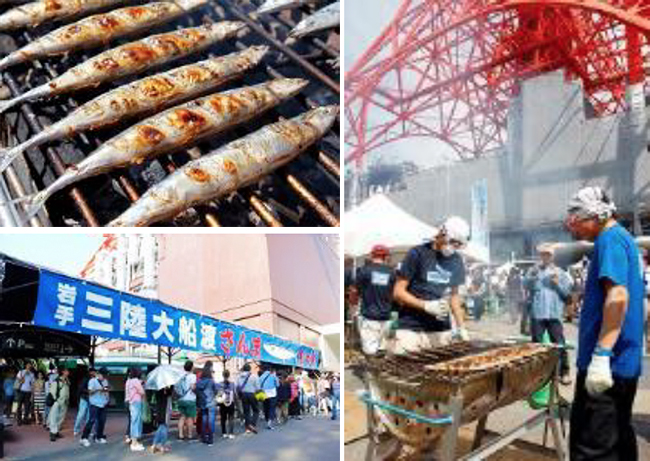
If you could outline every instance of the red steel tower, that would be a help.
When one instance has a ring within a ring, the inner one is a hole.
[[[650,31],[650,0],[402,0],[393,20],[351,68],[345,77],[346,161],[361,164],[366,154],[379,147],[407,137],[429,137],[448,143],[462,160],[485,156],[504,143],[508,107],[522,80],[541,73],[562,69],[567,78],[581,81],[594,115],[609,114],[626,108],[626,88],[645,82],[644,58]]]

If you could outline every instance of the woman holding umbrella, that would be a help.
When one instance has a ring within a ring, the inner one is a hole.
[[[156,420],[158,427],[154,436],[153,443],[151,450],[152,453],[166,453],[171,450],[166,446],[168,435],[169,420],[171,412],[171,398],[173,391],[173,386],[181,379],[184,374],[182,370],[170,365],[160,365],[148,374],[145,386],[146,390],[152,390],[156,391],[155,396]]]

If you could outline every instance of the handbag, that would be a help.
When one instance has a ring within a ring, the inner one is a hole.
[[[268,398],[264,390],[261,389],[255,393],[255,396],[256,400],[260,401],[264,401]],[[270,375],[270,372],[264,379],[260,385],[260,387],[262,387]]]

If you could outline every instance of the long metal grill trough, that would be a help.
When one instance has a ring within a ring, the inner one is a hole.
[[[374,427],[381,426],[401,443],[418,452],[430,450],[438,444],[447,429],[445,419],[452,413],[452,398],[462,401],[459,424],[465,424],[486,416],[493,410],[527,398],[552,378],[557,366],[559,356],[558,349],[552,346],[537,344],[510,345],[480,341],[455,343],[451,345],[409,354],[367,358],[366,366],[367,379],[370,399],[374,402],[382,402],[369,413]],[[427,423],[437,418],[441,420],[439,425]]]
[[[245,124],[186,150],[163,156],[136,166],[81,181],[51,197],[44,210],[27,223],[23,222],[23,204],[15,200],[43,189],[63,173],[68,166],[77,163],[106,141],[143,117],[112,127],[86,132],[69,139],[47,143],[27,150],[0,177],[0,224],[4,226],[102,226],[121,214],[148,189],[188,161],[206,154],[267,124],[295,116],[317,106],[339,104],[339,29],[326,31],[285,43],[289,31],[302,18],[313,13],[318,7],[308,6],[276,13],[257,15],[256,10],[263,0],[213,0],[207,5],[185,15],[181,19],[127,38],[113,41],[101,48],[38,60],[2,71],[4,87],[0,89],[0,99],[16,96],[50,80],[68,69],[105,50],[153,34],[225,20],[237,20],[247,23],[246,33],[150,71],[62,96],[21,104],[3,114],[1,140],[2,146],[14,146],[41,131],[43,127],[63,118],[75,108],[102,93],[131,81],[215,56],[222,56],[255,45],[269,45],[270,49],[261,64],[241,77],[219,87],[217,92],[260,83],[277,77],[306,78],[310,83],[299,95]],[[328,134],[296,159],[255,183],[221,199],[193,208],[169,221],[156,225],[173,226],[338,226],[340,202],[340,125],[338,120]],[[0,53],[6,54],[64,24],[56,23],[0,35]]]

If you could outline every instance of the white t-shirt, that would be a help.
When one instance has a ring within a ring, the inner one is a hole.
[[[182,379],[184,381],[182,385],[184,389],[189,389],[189,391],[182,397],[178,400],[191,401],[196,401],[196,394],[191,388],[196,385],[197,379],[196,374],[188,372]]]
[[[32,392],[33,385],[35,378],[33,373],[26,370],[22,370],[18,375],[18,379],[24,379],[20,387],[20,391],[25,392]]]

